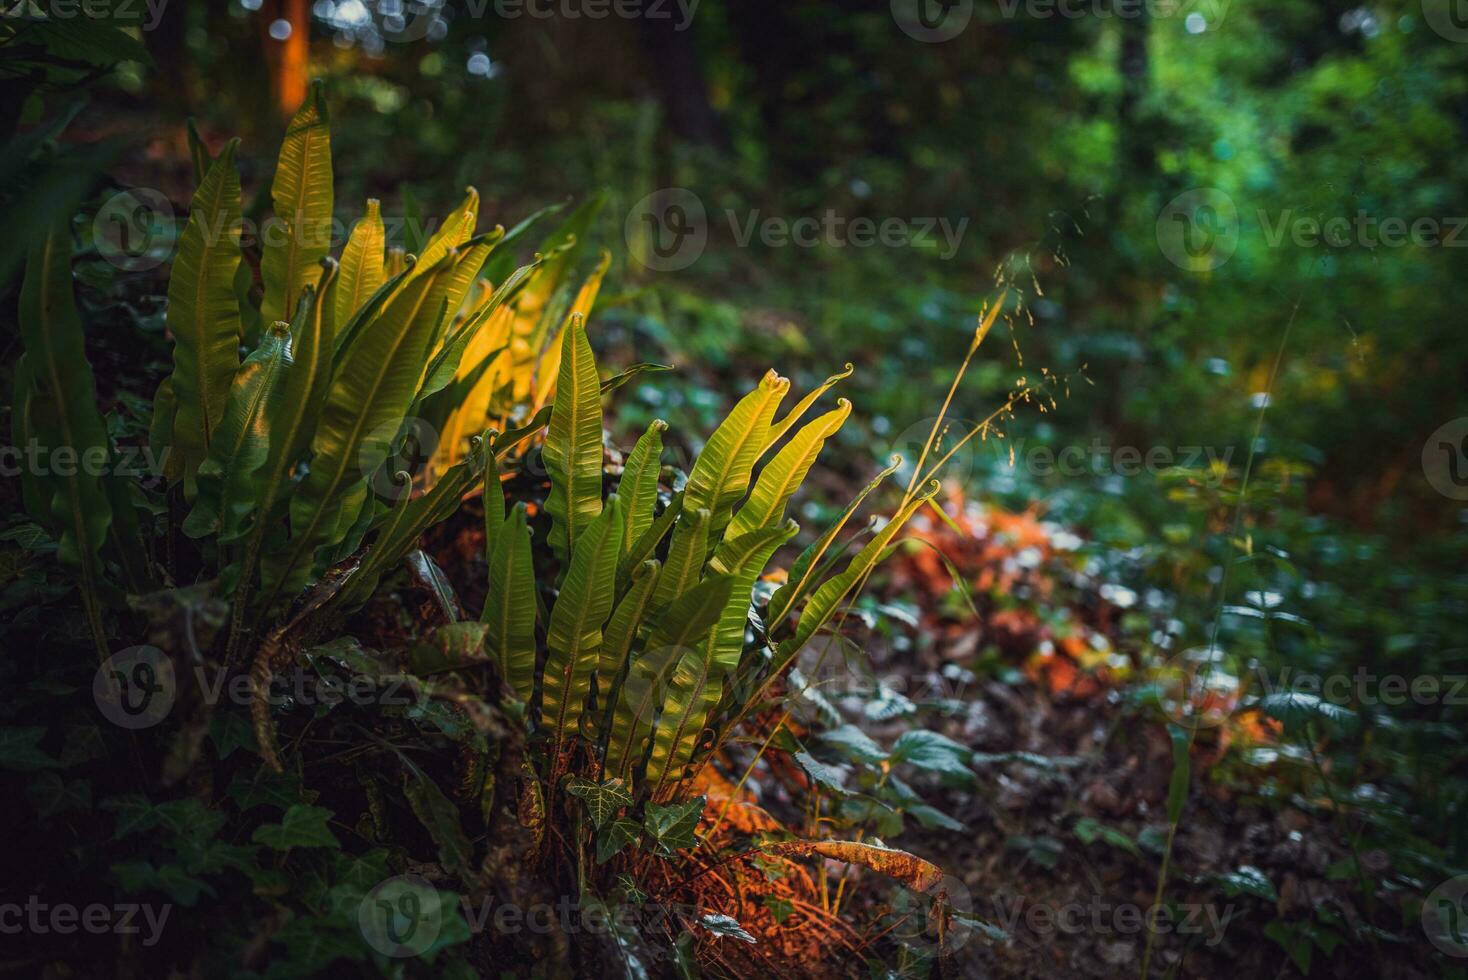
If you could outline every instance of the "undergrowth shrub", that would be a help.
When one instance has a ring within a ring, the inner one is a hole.
[[[481,461],[474,451],[484,427],[521,421],[523,438],[540,429],[556,373],[553,337],[563,320],[590,309],[609,260],[604,254],[594,274],[574,293],[567,285],[583,232],[601,202],[594,197],[555,231],[532,263],[516,268],[509,248],[551,207],[512,228],[476,233],[479,198],[473,188],[414,257],[389,249],[378,202],[370,200],[337,259],[329,256],[334,201],[328,112],[319,83],[288,127],[271,189],[275,217],[262,228],[259,256],[242,249],[241,192],[234,140],[214,159],[190,130],[198,185],[168,283],[167,327],[174,340],[172,369],[154,396],[150,441],[170,487],[164,501],[150,500],[106,461],[118,452],[107,437],[72,293],[70,233],[57,226],[29,258],[20,315],[25,352],[16,371],[14,431],[16,445],[72,446],[90,465],[23,474],[26,510],[59,541],[59,555],[78,575],[88,622],[100,657],[108,656],[107,608],[121,606],[121,597],[194,580],[215,580],[232,607],[224,661],[235,664],[246,640],[328,569],[370,541],[350,584],[331,605],[367,598],[381,573],[401,560],[424,530],[451,512]],[[422,460],[402,459],[424,424],[447,433]],[[432,491],[395,511],[388,504],[408,495],[413,484]],[[500,455],[514,451],[517,441],[502,434],[496,445]]]
[[[78,873],[128,894],[161,894],[196,912],[172,955],[241,975],[302,976],[345,960],[401,976],[400,949],[363,923],[378,905],[438,915],[434,943],[410,950],[436,971],[466,975],[464,951],[435,958],[470,938],[452,900],[496,894],[522,904],[547,895],[573,896],[583,912],[615,902],[689,903],[669,925],[612,931],[613,953],[632,975],[667,954],[688,974],[704,954],[687,930],[745,938],[740,900],[709,891],[708,862],[763,860],[764,877],[743,887],[767,908],[802,908],[803,926],[771,941],[815,943],[840,910],[804,860],[860,863],[930,896],[940,941],[951,911],[938,868],[877,840],[826,840],[818,820],[801,836],[739,794],[762,755],[798,755],[798,731],[779,704],[798,655],[840,634],[847,608],[939,485],[931,478],[985,423],[953,443],[939,418],[891,515],[858,529],[852,519],[898,463],[885,470],[784,569],[773,559],[799,531],[785,511],[819,455],[852,412],[846,400],[807,421],[818,399],[851,372],[849,366],[780,412],[791,383],[771,370],[712,433],[686,474],[662,464],[665,423],[654,420],[624,459],[606,452],[602,397],[652,364],[601,378],[585,329],[610,259],[602,252],[586,280],[573,276],[599,197],[580,206],[517,268],[510,249],[551,207],[511,228],[477,232],[479,200],[473,189],[413,256],[389,247],[379,204],[371,200],[335,258],[329,254],[334,203],[327,108],[318,85],[289,125],[270,190],[275,215],[258,248],[245,239],[235,141],[213,157],[191,131],[197,187],[167,286],[173,368],[154,394],[149,438],[166,484],[161,494],[118,474],[118,446],[99,407],[73,291],[70,228],[59,224],[29,258],[20,305],[24,354],[16,371],[15,444],[68,449],[93,465],[23,473],[28,540],[73,575],[96,657],[98,707],[154,695],[166,674],[173,720],[124,747],[66,708],[67,730],[91,730],[86,749],[48,757],[46,723],[6,729],[6,751],[34,769],[88,764],[88,779],[51,781],[46,813],[82,809],[96,856],[72,854]],[[881,773],[873,798],[929,811],[890,769],[900,763],[963,776],[962,749],[933,735],[892,748],[852,742]],[[49,723],[48,690],[82,690],[82,665],[59,659],[57,680],[6,710]],[[423,542],[432,529],[474,539],[477,555],[445,570]],[[106,668],[121,637],[163,648],[145,673]],[[486,595],[478,618],[466,620],[454,580],[483,574]],[[734,739],[759,746],[737,785],[723,772]],[[248,697],[237,703],[209,686],[207,668],[227,682],[248,678]],[[820,961],[776,949],[751,955],[765,967]],[[836,786],[807,754],[805,793]],[[285,676],[315,678],[314,695],[280,691]],[[533,942],[510,945],[527,962],[548,954]],[[1002,298],[978,327],[969,357],[994,323]],[[323,696],[366,684],[367,700]]]

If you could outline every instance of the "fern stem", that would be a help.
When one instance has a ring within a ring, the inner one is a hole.
[[[1007,294],[1007,289],[995,301],[987,316],[980,320],[973,340],[954,377],[939,413],[935,420],[915,466],[903,499],[904,504],[910,499],[919,483],[919,474],[938,436],[957,389],[967,369],[993,324]]]

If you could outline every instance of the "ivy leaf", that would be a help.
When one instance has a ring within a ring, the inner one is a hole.
[[[694,834],[705,806],[705,798],[700,796],[690,800],[665,806],[649,803],[644,819],[644,827],[665,854],[672,854],[678,850],[692,847],[695,842]]]
[[[45,734],[45,729],[40,727],[0,728],[0,769],[28,772],[59,767],[61,763],[41,750],[38,744]]]
[[[462,874],[470,870],[471,846],[463,831],[457,807],[443,793],[437,785],[416,767],[409,767],[403,789],[412,809],[437,846],[440,863],[449,871]]]
[[[820,735],[821,740],[837,746],[847,758],[857,762],[872,763],[885,760],[889,754],[857,726],[848,723]]]
[[[63,767],[69,767],[93,760],[105,758],[109,752],[99,727],[90,724],[69,726],[67,736],[60,753],[59,760]]]
[[[566,792],[583,800],[595,828],[599,830],[623,808],[632,804],[634,798],[626,789],[621,779],[613,778],[604,783],[599,783],[583,777],[574,777],[566,786]]]
[[[41,526],[33,522],[26,522],[7,529],[0,533],[0,541],[13,542],[26,551],[37,551],[50,541],[49,536]]]
[[[83,779],[66,781],[54,772],[41,772],[26,789],[27,797],[41,818],[46,819],[69,810],[90,808],[92,801],[90,781]]]
[[[1303,975],[1309,975],[1313,951],[1313,945],[1309,937],[1301,931],[1279,918],[1267,924],[1263,930],[1264,935],[1280,945]]]
[[[221,761],[228,758],[236,748],[255,750],[255,739],[252,727],[244,714],[236,712],[214,714],[210,721],[210,738],[214,745],[217,757]]]
[[[202,841],[213,837],[224,827],[228,817],[222,812],[210,809],[193,797],[158,804],[156,808],[159,823],[173,833],[181,841]]]
[[[1242,865],[1235,871],[1214,876],[1214,880],[1220,883],[1229,897],[1245,894],[1260,898],[1271,903],[1278,902],[1278,894],[1270,879],[1257,867],[1250,865]]]
[[[231,868],[247,874],[255,863],[257,849],[252,845],[232,845],[219,840],[211,840],[206,843],[192,845],[181,850],[186,870],[191,874],[212,874]]]
[[[418,875],[402,875],[385,881],[371,891],[354,916],[362,936],[373,949],[394,957],[418,956],[430,963],[445,948],[466,942],[471,938],[470,927],[459,911],[460,899],[455,893],[438,890]]]
[[[150,829],[158,825],[159,816],[152,802],[140,794],[133,793],[116,796],[104,800],[99,804],[102,810],[115,813],[117,817],[114,832],[114,840],[120,840],[132,834]]]
[[[363,855],[337,855],[337,861],[333,868],[333,884],[329,893],[336,909],[355,908],[371,889],[390,876],[388,851],[381,849],[375,849]]]
[[[279,851],[288,851],[295,847],[340,847],[339,843],[327,825],[334,812],[324,808],[300,804],[290,806],[280,824],[268,824],[258,827],[252,836],[253,841]]]
[[[247,810],[257,806],[270,805],[284,810],[301,801],[310,802],[315,799],[316,793],[303,792],[298,779],[292,775],[274,773],[262,767],[253,777],[241,774],[231,783],[226,792],[241,810]]]
[[[216,893],[208,884],[190,875],[179,865],[166,865],[158,869],[149,861],[130,861],[111,865],[112,877],[125,893],[136,893],[155,890],[164,892],[181,905],[190,908],[196,904],[200,895],[205,894],[214,897]]]
[[[795,753],[794,757],[809,778],[840,795],[849,795],[851,791],[845,788],[844,784],[849,772],[848,767],[827,764],[819,761],[808,753],[802,751]]]
[[[1059,841],[1047,835],[1034,836],[1016,835],[1007,840],[1007,846],[1012,849],[1023,851],[1027,859],[1048,870],[1054,869],[1064,852],[1064,845]]]
[[[1280,722],[1288,735],[1302,734],[1311,723],[1353,732],[1359,721],[1358,716],[1351,710],[1315,695],[1291,690],[1274,692],[1260,699],[1259,707],[1267,716]]]
[[[931,829],[936,828],[961,832],[967,829],[966,825],[945,813],[931,806],[924,804],[907,807],[905,811],[913,816],[924,828]]]
[[[1073,829],[1076,836],[1084,844],[1089,845],[1097,840],[1101,840],[1110,845],[1126,851],[1135,856],[1141,857],[1140,847],[1133,840],[1121,831],[1103,825],[1092,818],[1086,817],[1077,821]]]
[[[628,844],[636,840],[641,830],[640,824],[632,820],[616,819],[596,836],[596,860],[598,864],[604,864],[623,849]]]
[[[701,915],[698,921],[706,929],[717,936],[736,938],[746,943],[755,944],[757,940],[743,928],[738,921],[728,915],[712,913]]]
[[[913,730],[904,733],[893,747],[891,759],[894,763],[906,762],[917,767],[966,782],[976,782],[976,777],[968,765],[972,754],[968,748],[936,732],[924,730]]]
[[[362,961],[367,954],[359,932],[342,927],[329,917],[297,917],[273,935],[272,939],[283,944],[288,951],[290,967],[301,975],[313,975],[323,971],[328,965],[339,959]]]

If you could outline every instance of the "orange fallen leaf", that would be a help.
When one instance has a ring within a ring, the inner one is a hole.
[[[814,841],[807,840],[768,844],[766,850],[778,854],[816,854],[847,863],[860,865],[888,876],[916,891],[925,893],[941,884],[945,876],[941,869],[930,862],[902,850],[857,842],[826,840]]]

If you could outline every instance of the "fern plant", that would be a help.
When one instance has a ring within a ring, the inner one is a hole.
[[[798,531],[784,511],[823,447],[849,417],[849,401],[800,425],[818,397],[846,374],[834,376],[777,419],[790,383],[772,371],[740,401],[709,438],[682,486],[660,510],[658,489],[664,422],[654,420],[628,455],[615,493],[603,496],[602,412],[597,368],[580,318],[562,336],[557,390],[543,452],[550,484],[545,510],[550,520],[539,561],[523,501],[507,509],[496,473],[486,470],[487,597],[481,618],[486,654],[494,659],[508,689],[524,704],[531,729],[540,738],[543,791],[554,799],[563,775],[574,774],[574,792],[604,808],[610,800],[667,802],[684,795],[689,779],[729,733],[762,686],[781,673],[841,608],[889,550],[904,524],[937,490],[936,482],[911,495],[839,572],[833,572],[836,537],[857,505],[795,560],[785,583],[761,610],[751,607],[753,587],[776,551]],[[536,568],[558,568],[554,580],[535,580]],[[745,642],[752,624],[758,643]]]
[[[562,320],[589,310],[608,261],[574,294],[568,284],[583,233],[601,202],[594,197],[550,236],[533,262],[515,269],[508,246],[556,208],[544,209],[513,228],[477,233],[479,198],[473,188],[414,257],[388,248],[379,203],[370,200],[337,258],[329,256],[334,200],[329,119],[319,82],[288,126],[271,188],[274,219],[262,235],[258,265],[242,246],[242,209],[235,140],[214,158],[190,129],[197,185],[168,284],[167,326],[174,340],[172,369],[154,396],[150,441],[169,485],[169,520],[159,529],[147,518],[141,491],[108,465],[24,474],[26,509],[59,541],[59,556],[77,572],[89,626],[100,656],[108,655],[105,607],[121,597],[196,578],[217,578],[233,609],[225,661],[236,662],[252,625],[273,620],[288,601],[370,541],[355,563],[351,586],[333,597],[335,607],[366,600],[380,575],[412,549],[424,529],[450,513],[485,463],[480,433],[490,424],[502,432],[518,419],[522,438],[542,428],[552,388],[536,379],[557,373],[549,340]],[[20,307],[25,353],[16,371],[16,444],[63,448],[100,463],[115,454],[99,410],[72,292],[69,231],[59,226],[30,255]],[[394,462],[405,440],[424,431],[445,431],[419,473],[401,472]],[[501,435],[494,447],[500,457],[515,452],[517,440]],[[414,485],[429,492],[393,509]]]

